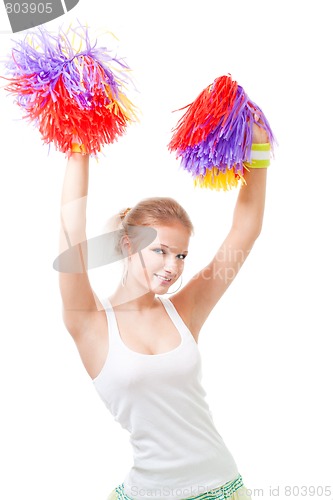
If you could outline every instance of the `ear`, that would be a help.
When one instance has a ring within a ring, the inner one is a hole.
[[[130,257],[132,253],[131,243],[129,238],[126,234],[122,236],[120,241],[120,245],[122,252],[123,253],[125,257]]]

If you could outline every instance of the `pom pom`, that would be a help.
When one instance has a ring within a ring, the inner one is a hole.
[[[181,109],[186,111],[173,130],[172,138],[168,146],[169,150],[175,152],[177,158],[181,157],[181,167],[190,172],[194,178],[194,185],[217,190],[227,190],[245,183],[244,172],[246,165],[251,165],[251,152],[253,124],[255,123],[266,131],[269,141],[273,145],[275,140],[269,124],[262,110],[252,101],[248,97],[241,86],[228,75],[224,75],[215,79],[213,83],[201,92],[194,102]]]
[[[56,149],[69,155],[72,153],[72,142],[80,143],[82,151],[95,157],[103,145],[112,143],[125,133],[128,123],[136,120],[135,107],[124,94],[128,78],[127,73],[130,69],[122,59],[118,59],[104,47],[99,48],[91,44],[87,28],[81,25],[77,28],[70,27],[65,33],[61,28],[57,36],[48,32],[41,26],[26,35],[22,41],[17,41],[12,51],[11,59],[6,65],[11,81],[4,89],[16,97],[16,102],[25,112],[24,118],[36,125],[45,144],[53,143]],[[73,48],[79,43],[79,48]]]

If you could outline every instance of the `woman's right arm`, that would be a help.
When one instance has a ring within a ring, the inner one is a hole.
[[[63,318],[66,328],[74,338],[82,335],[85,331],[89,331],[96,317],[96,312],[104,309],[91,287],[86,269],[87,255],[86,230],[86,212],[89,176],[89,155],[83,155],[79,153],[73,153],[67,163],[62,192],[60,222],[61,220],[60,237],[60,254],[80,243],[79,259],[81,263],[81,272],[59,272],[59,283],[63,306]]]

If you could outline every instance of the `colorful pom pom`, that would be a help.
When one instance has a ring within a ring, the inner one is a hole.
[[[90,42],[87,28],[80,25],[77,29],[71,27],[65,32],[60,29],[57,36],[51,34],[41,26],[26,35],[23,41],[17,41],[9,62],[6,65],[10,78],[5,90],[16,96],[16,102],[25,112],[24,118],[38,126],[44,143],[53,143],[56,149],[69,155],[72,153],[72,142],[79,143],[87,154],[96,156],[103,145],[112,143],[125,133],[128,123],[136,120],[135,107],[124,94],[125,85],[129,81],[127,74],[129,68],[123,60],[111,55],[105,47],[98,48]],[[74,49],[76,43],[79,42],[79,47]],[[68,37],[73,34],[71,43]]]
[[[201,92],[194,102],[180,109],[188,108],[173,130],[172,138],[168,146],[169,150],[175,152],[177,158],[181,157],[181,167],[190,172],[194,178],[194,185],[217,190],[227,190],[245,183],[244,174],[244,169],[251,165],[251,152],[253,124],[255,123],[266,131],[271,146],[275,141],[274,136],[267,120],[261,109],[252,101],[248,97],[241,86],[228,75],[224,75],[215,79],[213,83]]]

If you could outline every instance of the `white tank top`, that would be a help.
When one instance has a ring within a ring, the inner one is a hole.
[[[171,301],[166,298],[158,297],[180,334],[181,342],[174,350],[154,355],[139,353],[127,347],[121,338],[113,309],[109,300],[101,300],[107,314],[109,338],[109,349],[106,361],[100,373],[93,381],[94,386],[116,421],[130,433],[130,440],[133,450],[133,465],[124,479],[124,491],[127,496],[133,499],[163,500],[167,499],[177,500],[201,494],[206,491],[217,487],[238,477],[239,472],[235,462],[214,424],[211,411],[205,399],[206,393],[201,384],[202,375],[201,356],[196,342]]]

